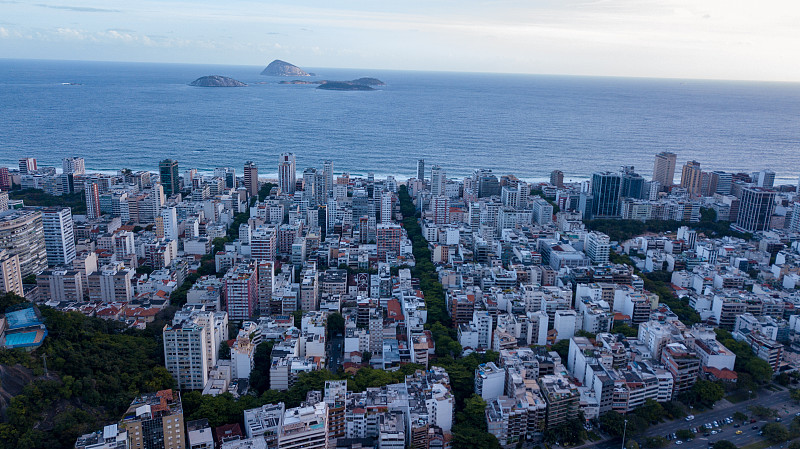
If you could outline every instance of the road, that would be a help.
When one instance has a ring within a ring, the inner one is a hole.
[[[719,422],[726,417],[731,417],[737,410],[750,415],[748,407],[752,405],[759,405],[775,409],[783,420],[783,424],[788,426],[791,420],[800,411],[800,407],[790,397],[787,389],[776,392],[762,390],[757,398],[734,404],[723,400],[713,409],[705,412],[695,413],[695,419],[687,422],[683,419],[671,421],[650,427],[644,434],[633,437],[640,442],[647,436],[665,436],[683,429],[697,427],[700,431],[697,437],[691,441],[676,445],[674,440],[668,442],[667,448],[673,447],[683,449],[707,449],[709,445],[721,440],[727,440],[741,447],[764,439],[757,434],[761,427],[772,420],[760,420],[755,423],[748,423],[737,428],[732,425],[726,425],[714,429],[722,431],[716,435],[702,436],[706,431],[702,426],[715,420]],[[588,448],[607,449],[613,449],[620,448],[622,442],[618,437],[593,444],[589,443],[574,449]],[[767,449],[777,449],[788,446],[784,443],[775,445]],[[738,430],[743,430],[741,435],[734,434]],[[758,425],[759,430],[753,430],[752,426]]]
[[[642,436],[665,436],[681,429],[688,429],[696,426],[700,432],[692,442],[685,442],[681,445],[675,445],[675,441],[670,441],[670,445],[684,449],[707,448],[709,444],[721,440],[727,440],[741,447],[763,439],[758,433],[761,427],[768,422],[774,421],[759,420],[755,423],[748,423],[737,429],[730,425],[725,425],[720,427],[721,432],[715,435],[703,436],[705,432],[711,433],[701,427],[705,424],[715,420],[719,422],[739,411],[750,415],[748,407],[752,405],[759,405],[775,409],[783,420],[783,424],[788,425],[796,413],[800,412],[800,408],[789,396],[788,390],[784,389],[778,392],[766,391],[762,390],[757,398],[734,404],[729,403],[719,404],[713,409],[709,411],[695,414],[696,418],[688,422],[682,419],[673,421],[650,427]],[[739,429],[743,432],[740,436],[734,433]],[[751,426],[758,426],[759,430],[753,430]]]
[[[328,353],[328,369],[334,373],[338,371],[342,366],[343,356],[343,349],[344,339],[340,336],[332,337],[328,345],[327,351]]]

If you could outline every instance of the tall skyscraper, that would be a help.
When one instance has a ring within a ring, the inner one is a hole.
[[[620,213],[621,177],[618,173],[604,172],[593,173],[592,180],[592,195],[593,199],[592,208],[592,214],[593,218],[611,218],[618,217]]]
[[[68,158],[64,158],[62,161],[63,173],[66,174],[81,175],[85,174],[85,162],[83,158],[79,157],[72,157]]]
[[[11,189],[11,178],[7,167],[0,167],[0,189],[7,191]]]
[[[435,197],[445,195],[446,175],[445,171],[438,165],[434,165],[431,169],[431,195]]]
[[[165,195],[168,197],[180,192],[178,165],[178,160],[166,159],[159,163],[159,168],[160,180],[164,190]]]
[[[252,161],[247,161],[244,166],[244,184],[249,196],[257,196],[259,191],[258,178],[258,169],[256,164]]]
[[[559,188],[563,188],[563,179],[564,175],[562,171],[560,170],[555,170],[551,172],[550,179],[550,184]]]
[[[323,164],[324,184],[324,188],[323,197],[326,198],[332,194],[334,181],[333,166],[333,162],[329,160],[325,160]]]
[[[774,188],[775,172],[771,170],[763,170],[758,173],[757,184],[758,187],[767,188]]]
[[[425,177],[425,163],[424,159],[419,159],[417,163],[417,179],[424,181]]]
[[[392,206],[393,194],[387,191],[382,193],[381,197],[380,208],[380,213],[381,223],[392,223]]]
[[[43,227],[48,266],[62,266],[71,264],[76,256],[75,241],[73,227],[73,220],[70,208],[66,207],[51,207],[42,209]]]
[[[295,192],[296,178],[296,162],[294,153],[282,153],[279,158],[278,171],[278,183],[280,192],[286,194],[292,194]]]
[[[87,218],[92,219],[98,218],[101,214],[99,194],[99,187],[97,182],[87,181],[84,188],[85,198],[87,209]]]
[[[439,225],[443,225],[449,223],[450,218],[449,211],[449,199],[445,196],[439,196],[431,198],[431,210],[433,213],[433,220],[434,224]]]
[[[701,195],[702,191],[702,172],[699,161],[689,161],[683,166],[680,186],[686,189],[689,194],[694,196]]]
[[[398,256],[400,251],[402,232],[400,225],[396,224],[386,224],[382,223],[377,225],[377,244],[378,262],[386,262],[387,256],[391,255]]]
[[[675,153],[667,152],[660,152],[655,157],[655,161],[652,180],[658,182],[663,186],[668,187],[673,185],[677,156]]]
[[[304,191],[303,198],[308,200],[310,204],[315,204],[317,200],[318,195],[317,191],[318,187],[316,183],[317,175],[317,170],[314,168],[306,168],[303,172],[303,189]]]
[[[19,257],[15,254],[11,254],[5,249],[0,249],[0,291],[5,292],[13,292],[20,296],[24,296],[24,292],[23,287],[19,261]]]
[[[644,179],[639,174],[635,173],[633,166],[622,166],[622,178],[621,197],[628,198],[635,198],[637,199],[642,198],[642,193],[644,189]]]
[[[18,255],[20,269],[22,277],[40,273],[47,268],[47,257],[41,211],[26,209],[15,210],[13,209],[0,213],[0,250],[4,249],[8,251],[9,255]]]
[[[711,182],[710,189],[712,194],[717,193],[723,195],[729,195],[731,191],[732,179],[732,174],[721,171],[712,171],[711,174]]]
[[[19,169],[21,174],[29,174],[37,171],[37,162],[35,158],[20,158],[19,161]]]
[[[746,232],[756,232],[770,229],[770,225],[771,217],[775,209],[775,202],[776,192],[770,189],[766,189],[759,187],[743,187],[742,194],[737,217],[735,227]]]

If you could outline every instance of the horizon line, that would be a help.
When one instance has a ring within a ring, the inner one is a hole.
[[[372,70],[392,72],[408,72],[454,74],[501,75],[528,76],[541,76],[587,78],[606,78],[648,80],[693,81],[732,82],[753,83],[800,84],[800,80],[758,79],[699,77],[666,77],[598,74],[594,75],[562,73],[501,72],[497,71],[474,71],[406,69],[386,68],[341,67],[301,66],[290,63],[304,70],[328,69],[339,70]],[[247,64],[184,62],[138,61],[103,59],[60,59],[38,58],[12,58],[0,57],[0,61],[42,61],[104,63],[137,64],[169,65],[206,66],[233,67],[265,67],[269,62],[264,65]],[[292,78],[288,76],[278,78]]]

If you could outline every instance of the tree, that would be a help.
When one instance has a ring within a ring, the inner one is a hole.
[[[227,342],[228,341],[221,341],[220,344],[218,352],[218,358],[223,359],[230,359],[231,357],[231,352],[230,347]]]
[[[696,399],[700,402],[708,406],[712,405],[717,401],[724,397],[724,388],[720,385],[714,382],[700,379],[692,387],[691,391]]]
[[[744,413],[740,411],[736,411],[738,412],[734,412],[733,417],[734,420],[737,421],[746,421],[748,418],[748,416]]]
[[[644,440],[644,447],[649,448],[657,449],[665,447],[668,443],[668,439],[667,441],[666,438],[659,436],[653,437],[646,437]]]
[[[746,363],[745,368],[749,373],[753,376],[754,380],[761,382],[768,382],[772,377],[773,372],[772,368],[769,363],[757,357],[753,357]]]
[[[677,431],[676,432],[676,436],[680,439],[687,440],[685,439],[694,438],[695,433],[690,430],[685,429],[681,429]]]
[[[487,404],[480,395],[474,394],[465,400],[463,409],[456,415],[456,420],[460,423],[485,431],[487,427],[485,416],[485,413]]]
[[[763,436],[773,443],[779,443],[785,441],[789,439],[789,432],[786,427],[779,423],[768,423],[762,428]]]
[[[557,352],[561,358],[562,362],[568,360],[569,345],[570,339],[565,339],[559,341],[552,346],[550,350]]]
[[[344,335],[345,322],[343,317],[339,312],[335,312],[327,316],[326,330],[327,334],[327,339],[330,341],[335,335]]]
[[[452,449],[473,449],[477,448],[500,449],[501,447],[496,437],[492,434],[482,430],[462,424],[458,423],[453,426],[453,432]]]
[[[656,401],[652,399],[647,399],[644,404],[635,411],[636,415],[640,416],[649,423],[656,423],[661,421],[666,415],[665,411],[661,404]]]
[[[720,440],[716,442],[715,442],[713,446],[713,449],[737,449],[737,446],[731,442],[726,440]]]
[[[800,389],[791,389],[790,392],[790,397],[796,402],[800,401]]]
[[[612,410],[600,416],[600,425],[604,432],[614,437],[622,436],[625,426],[625,417],[619,413]]]
[[[776,411],[770,408],[757,405],[753,405],[749,407],[749,408],[752,413],[756,416],[760,418],[770,418],[777,415]]]
[[[793,441],[788,445],[788,449],[800,449],[800,441]]]

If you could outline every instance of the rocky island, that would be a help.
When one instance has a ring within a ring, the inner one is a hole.
[[[346,91],[371,91],[376,89],[368,85],[355,83],[351,81],[328,81],[320,84],[317,89],[327,90]]]
[[[228,77],[216,75],[212,75],[208,76],[204,76],[197,79],[190,83],[191,86],[202,87],[246,87],[247,84]]]
[[[376,90],[371,86],[385,86],[386,84],[378,79],[365,77],[349,81],[341,81],[321,80],[317,81],[305,80],[296,80],[280,81],[279,84],[288,84],[301,85],[318,84],[318,89],[328,90],[351,91],[363,91]]]
[[[314,76],[314,74],[306,72],[293,64],[280,60],[273,60],[261,73],[261,75],[272,76]]]

